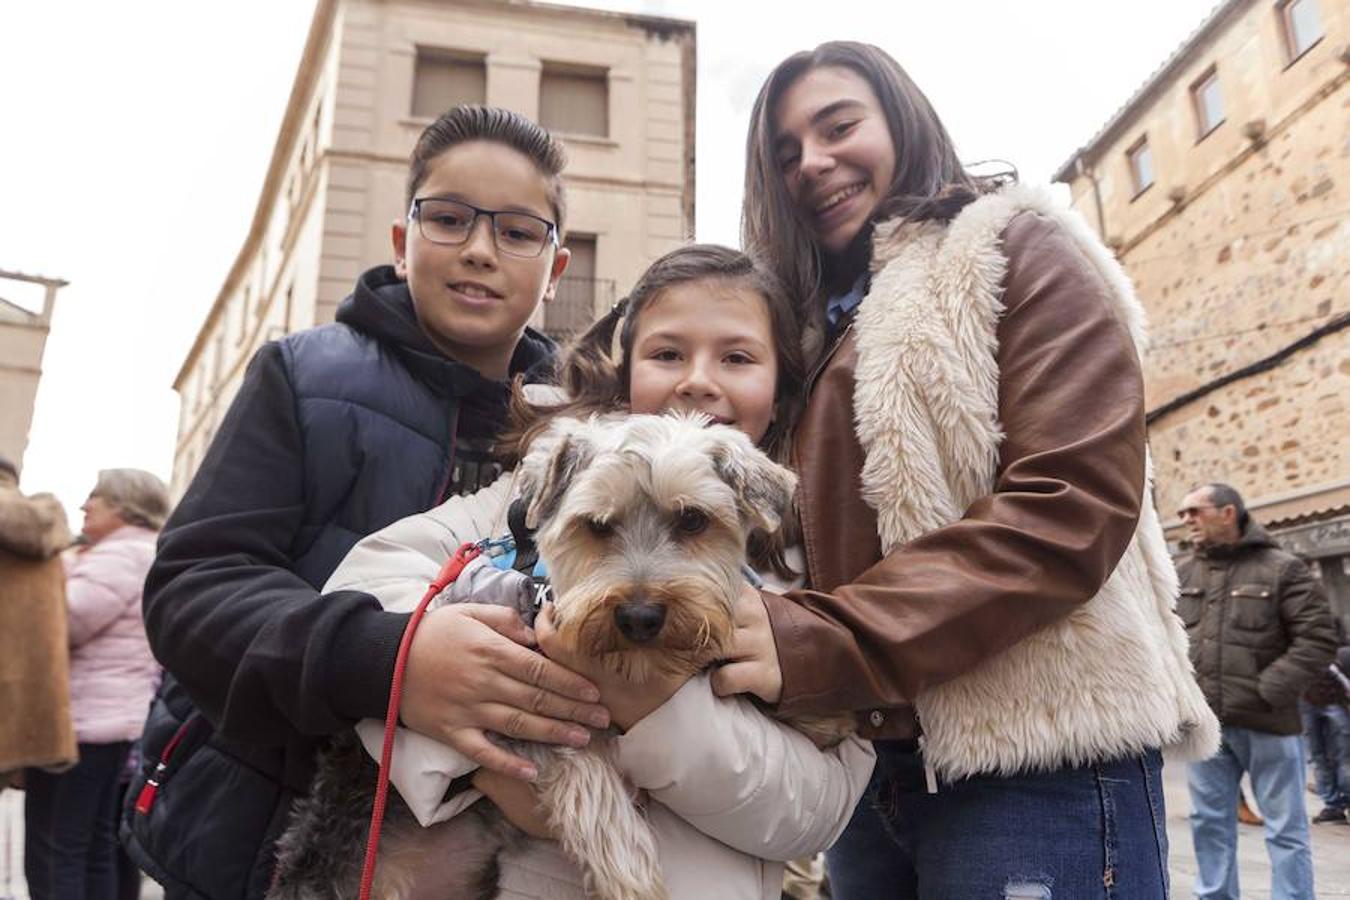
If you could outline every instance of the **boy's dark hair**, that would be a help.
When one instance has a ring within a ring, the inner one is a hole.
[[[5,456],[0,456],[0,475],[6,474],[11,477],[17,482],[19,476],[17,468],[15,464]]]
[[[564,148],[543,128],[524,116],[505,108],[477,105],[460,105],[452,108],[440,116],[422,132],[411,154],[405,204],[411,204],[418,190],[426,179],[430,165],[440,154],[459,144],[475,140],[494,141],[515,150],[528,158],[549,181],[549,197],[560,241],[564,233],[566,209],[565,191],[561,175],[566,162]]]
[[[788,462],[791,436],[800,406],[806,376],[798,323],[792,305],[777,278],[742,252],[715,244],[690,244],[665,254],[647,268],[630,293],[565,350],[558,377],[569,399],[560,405],[540,406],[526,401],[519,377],[514,386],[511,411],[513,426],[502,442],[509,447],[514,441],[515,457],[523,456],[530,443],[554,417],[600,414],[626,408],[630,404],[629,375],[633,342],[640,313],[672,286],[706,280],[749,289],[763,297],[769,317],[777,364],[773,420],[759,444],[766,454],[783,465]],[[781,534],[772,539],[752,535],[748,553],[756,568],[770,568],[787,579],[797,575],[787,566],[782,553],[789,540]],[[616,330],[618,334],[618,359],[612,354]],[[784,529],[795,535],[795,524]]]
[[[1205,485],[1209,492],[1209,497],[1214,506],[1219,509],[1229,506],[1235,507],[1237,517],[1236,522],[1240,531],[1245,531],[1249,520],[1249,515],[1242,497],[1236,489],[1225,483],[1209,483]]]

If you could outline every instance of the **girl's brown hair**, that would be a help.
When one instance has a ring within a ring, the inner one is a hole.
[[[773,419],[759,445],[775,462],[788,463],[791,435],[803,396],[806,373],[796,315],[778,279],[744,253],[714,244],[691,244],[667,253],[652,263],[640,278],[631,292],[568,348],[560,364],[559,379],[568,399],[557,406],[537,406],[525,399],[520,378],[514,385],[511,410],[513,426],[502,445],[515,447],[515,460],[524,454],[529,444],[554,417],[599,414],[628,408],[631,400],[629,378],[633,344],[640,315],[670,287],[705,280],[748,289],[764,298],[778,362]],[[747,552],[755,568],[770,568],[785,578],[796,575],[784,561],[784,548],[795,533],[795,523],[774,538],[753,535]],[[612,353],[617,331],[619,355]]]
[[[566,210],[566,198],[561,174],[566,162],[564,149],[545,129],[518,113],[503,108],[478,105],[460,105],[452,108],[440,116],[422,132],[411,154],[405,202],[410,205],[427,176],[431,163],[441,154],[459,144],[475,140],[494,141],[515,150],[530,159],[549,184],[549,197],[559,238],[563,239]]]
[[[810,331],[820,332],[824,316],[822,290],[828,263],[789,195],[774,151],[776,107],[784,92],[807,71],[824,66],[845,67],[861,76],[873,90],[887,121],[897,163],[890,190],[873,215],[873,222],[892,219],[949,221],[967,204],[1016,176],[1003,173],[988,177],[972,175],[959,160],[952,140],[925,95],[891,56],[876,46],[858,42],[834,41],[789,56],[770,73],[754,103],[747,140],[747,163],[741,225],[743,246],[772,270],[804,308],[799,312]],[[860,238],[865,243],[871,231],[869,227]]]

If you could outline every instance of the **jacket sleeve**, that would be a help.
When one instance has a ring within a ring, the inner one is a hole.
[[[1260,696],[1275,708],[1295,706],[1301,693],[1333,661],[1337,646],[1335,630],[1328,602],[1319,582],[1303,562],[1296,558],[1290,560],[1281,572],[1278,585],[1281,623],[1289,639],[1287,650],[1260,673],[1258,685]]]
[[[294,394],[283,362],[281,345],[266,344],[251,362],[242,385],[185,496],[164,529],[145,588],[146,629],[156,656],[224,735],[258,743],[280,744],[296,734],[319,735],[334,732],[363,717],[383,717],[400,635],[408,617],[384,612],[370,595],[351,591],[323,595],[293,571],[306,502],[306,466]]]
[[[1098,593],[1128,546],[1140,515],[1145,478],[1144,402],[1141,366],[1127,328],[1115,315],[1106,280],[1061,227],[1043,217],[1023,213],[1005,231],[1004,311],[997,328],[998,412],[1003,431],[993,492],[975,501],[957,521],[897,547],[852,582],[828,592],[804,590],[785,596],[765,593],[783,672],[781,712],[826,712],[907,705],[922,690],[969,671],[988,658],[1063,617]]]
[[[63,508],[57,498],[46,493],[25,497],[17,489],[0,490],[0,547],[22,556],[43,559],[49,558],[70,544],[71,536]]]
[[[464,543],[493,535],[504,526],[504,508],[510,496],[511,478],[507,475],[473,495],[453,497],[433,510],[404,518],[362,539],[344,559],[325,584],[325,591],[357,591],[370,594],[388,611],[407,612],[414,610],[448,558]],[[476,789],[450,790],[458,779],[476,770],[476,764],[447,745],[400,725],[396,730],[389,778],[422,827],[452,818],[482,796]],[[383,719],[367,718],[357,723],[356,731],[369,756],[378,761],[382,755],[384,724]]]
[[[66,589],[68,612],[68,641],[72,648],[83,646],[123,615],[141,596],[141,571],[133,560],[120,554],[114,549],[95,546],[87,550],[68,570]]]
[[[811,741],[787,725],[768,717],[743,698],[718,698],[713,693],[708,675],[692,678],[672,698],[617,739],[619,766],[636,786],[703,833],[745,853],[764,859],[783,861],[814,854],[830,847],[842,832],[867,785],[876,758],[870,743],[852,736],[830,750],[818,750]]]

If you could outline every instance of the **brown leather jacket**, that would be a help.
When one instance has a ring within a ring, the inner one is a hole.
[[[960,675],[1094,597],[1132,540],[1140,512],[1145,473],[1144,399],[1140,363],[1125,328],[1104,301],[1102,280],[1066,235],[1038,213],[1022,213],[1005,229],[1004,313],[998,326],[999,416],[1003,432],[995,491],[970,507],[963,518],[881,556],[875,512],[862,497],[860,475],[865,455],[853,429],[855,337],[847,328],[818,369],[797,435],[795,453],[808,589],[785,595],[765,594],[783,673],[782,713],[858,711],[867,737],[904,738],[919,733],[909,701],[921,690]]]

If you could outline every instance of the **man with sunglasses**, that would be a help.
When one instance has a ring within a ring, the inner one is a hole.
[[[1195,895],[1203,900],[1235,900],[1239,898],[1236,813],[1241,775],[1249,772],[1258,805],[1265,819],[1265,837],[1272,868],[1271,893],[1272,900],[1312,900],[1314,895],[1308,819],[1304,799],[1305,769],[1299,699],[1305,687],[1327,666],[1336,647],[1328,601],[1316,578],[1299,558],[1280,549],[1262,526],[1251,518],[1239,493],[1227,484],[1210,483],[1187,493],[1178,512],[1194,551],[1178,563],[1181,586],[1177,609],[1187,628],[1197,679],[1223,727],[1220,751],[1210,759],[1188,765],[1192,834],[1198,866]]]

